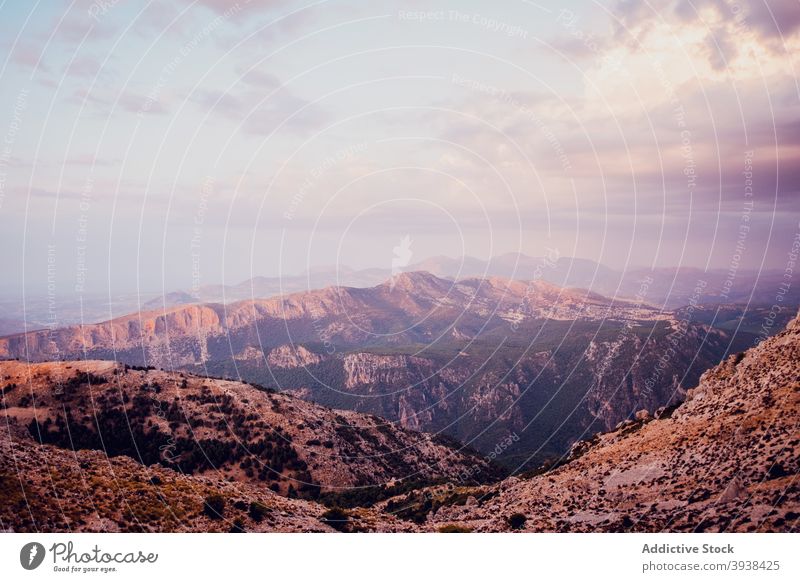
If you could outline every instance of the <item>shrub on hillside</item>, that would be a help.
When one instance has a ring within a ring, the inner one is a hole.
[[[203,511],[210,519],[221,519],[223,516],[225,508],[225,500],[220,494],[212,494],[205,498]]]
[[[322,514],[320,521],[325,524],[339,531],[343,532],[348,531],[350,523],[349,514],[344,510],[337,508],[331,508]]]
[[[268,507],[262,503],[256,501],[252,501],[249,506],[249,514],[251,518],[254,522],[260,523],[266,516],[270,511]]]
[[[527,518],[524,514],[520,513],[515,513],[508,517],[507,521],[511,529],[518,530],[523,528],[527,520]]]

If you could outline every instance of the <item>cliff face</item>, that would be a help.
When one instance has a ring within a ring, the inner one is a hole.
[[[610,429],[644,409],[650,413],[684,398],[686,389],[696,385],[702,371],[717,363],[729,345],[724,335],[698,326],[669,326],[659,322],[631,329],[618,325],[608,332],[588,323],[582,330],[570,323],[557,333],[558,341],[547,350],[533,352],[523,347],[487,345],[476,339],[466,350],[453,350],[454,355],[420,357],[415,355],[359,352],[325,358],[315,366],[263,372],[256,368],[240,371],[278,389],[291,391],[323,405],[375,414],[396,421],[405,428],[427,431],[443,431],[487,454],[499,441],[515,435],[514,443],[498,459],[511,469],[534,466],[565,453],[575,440]]]
[[[267,362],[269,366],[280,368],[295,368],[318,364],[323,358],[300,345],[295,346],[289,345],[284,345],[270,351],[267,356]],[[261,353],[257,349],[252,349],[252,357],[259,357]]]
[[[685,322],[671,321],[661,337],[640,337],[623,331],[612,341],[592,341],[584,355],[585,365],[589,375],[586,398],[587,408],[606,432],[636,412],[643,410],[654,412],[660,407],[684,400],[687,389],[696,385],[700,373],[717,364],[722,354],[729,350],[729,338],[722,334],[714,333],[701,326],[690,325]]]
[[[784,332],[743,354],[734,355],[704,374],[698,387],[689,391],[686,402],[656,419],[645,416],[623,424],[618,430],[575,445],[572,460],[558,469],[530,478],[510,478],[486,489],[461,489],[458,495],[475,497],[474,502],[462,506],[448,505],[427,516],[428,530],[451,522],[480,531],[510,530],[509,517],[517,512],[526,518],[523,529],[530,531],[798,531],[800,515],[800,320],[796,319]],[[427,499],[440,499],[444,491],[452,496],[452,487],[428,491]],[[400,499],[395,506],[412,500]]]
[[[395,385],[409,382],[416,374],[430,374],[434,372],[434,363],[428,359],[403,355],[395,356],[366,353],[347,354],[342,359],[342,366],[344,373],[344,389],[351,390],[359,386],[364,386],[384,384]]]
[[[169,310],[139,313],[117,318],[104,323],[37,331],[0,338],[0,357],[40,361],[77,358],[84,354],[94,354],[112,358],[114,353],[131,354],[130,360],[142,361],[169,362],[175,367],[206,360],[208,351],[207,338],[224,334],[225,328],[223,307],[216,305],[186,305]]]

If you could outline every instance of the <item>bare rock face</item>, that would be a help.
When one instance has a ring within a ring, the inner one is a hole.
[[[301,345],[292,346],[287,344],[274,349],[270,351],[267,357],[267,363],[271,366],[282,368],[289,368],[304,367],[322,362],[322,357],[310,351]]]
[[[725,488],[718,501],[723,504],[732,502],[738,499],[746,499],[747,495],[747,489],[738,477],[734,477]]]
[[[433,371],[433,364],[430,360],[402,355],[396,356],[383,355],[368,353],[347,354],[342,361],[345,374],[344,387],[349,390],[359,385],[366,385],[382,383],[389,384],[396,384],[408,381],[410,367],[421,368],[427,371]]]

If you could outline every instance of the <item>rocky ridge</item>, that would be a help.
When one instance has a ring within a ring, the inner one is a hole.
[[[526,282],[497,278],[450,281],[425,273],[403,273],[383,284],[370,288],[333,287],[265,299],[241,301],[229,304],[188,304],[130,314],[101,323],[30,332],[0,338],[0,357],[39,361],[88,357],[113,358],[133,364],[153,365],[169,369],[202,363],[221,351],[234,358],[249,347],[264,351],[294,342],[351,345],[388,333],[386,341],[393,344],[430,340],[457,321],[462,322],[459,333],[468,338],[487,324],[487,319],[516,324],[531,319],[544,318],[558,320],[620,318],[667,319],[657,310],[622,300],[613,301],[589,292],[560,288],[542,281]]]

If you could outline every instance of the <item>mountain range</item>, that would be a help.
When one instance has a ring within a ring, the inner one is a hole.
[[[0,338],[0,357],[34,361],[69,359],[103,359],[217,377],[243,379],[329,407],[377,415],[408,429],[446,434],[487,454],[505,439],[513,438],[497,460],[511,470],[522,470],[558,460],[578,438],[609,429],[641,410],[653,411],[676,402],[698,381],[701,373],[731,353],[753,344],[759,336],[735,325],[726,331],[692,318],[699,306],[678,312],[662,311],[639,301],[610,299],[586,290],[559,287],[541,280],[524,282],[496,277],[449,280],[424,272],[402,273],[372,288],[336,287],[227,304],[192,304],[128,315],[102,323],[33,332]]]
[[[773,305],[778,302],[793,306],[800,305],[800,290],[786,287],[785,271],[777,269],[758,270],[739,268],[734,269],[678,267],[647,267],[633,266],[623,269],[614,269],[592,260],[560,256],[555,251],[549,256],[534,257],[520,253],[506,253],[485,260],[467,256],[456,258],[441,256],[428,258],[398,269],[380,268],[354,269],[346,266],[314,268],[302,275],[275,277],[258,276],[234,285],[209,285],[199,287],[194,293],[174,292],[149,300],[143,309],[161,308],[196,302],[229,302],[311,290],[331,286],[366,287],[376,286],[401,272],[427,272],[441,278],[456,280],[474,278],[499,277],[521,281],[540,280],[561,287],[586,289],[605,296],[631,299],[638,297],[643,280],[648,282],[648,293],[641,299],[648,304],[659,308],[676,309],[689,303],[699,282],[703,283],[703,293],[695,300],[705,304]]]
[[[800,321],[797,317],[779,334],[705,372],[681,403],[623,421],[612,430],[575,443],[567,457],[556,466],[496,480],[490,464],[450,446],[391,427],[385,435],[379,420],[352,413],[336,414],[292,398],[249,385],[152,370],[135,370],[109,362],[0,363],[6,429],[0,432],[0,527],[7,531],[487,531],[697,531],[752,532],[797,531],[800,515],[800,433]],[[141,435],[125,444],[126,433],[107,423],[118,409],[139,420],[143,397],[152,403],[139,427],[158,433],[187,434],[183,421],[152,413],[152,406],[187,408],[186,426],[223,440],[247,432],[246,442],[272,442],[252,462],[274,467],[279,460],[284,468],[274,488],[241,472],[235,464],[238,445],[215,449],[206,439],[196,439],[213,453],[217,466],[181,466],[182,450],[176,462],[161,455],[152,465],[129,445],[152,443],[151,435]],[[378,485],[367,496],[345,495],[300,499],[281,483],[296,482],[297,472],[321,466],[317,473],[331,483],[351,480],[372,458],[351,459],[348,446],[382,446],[397,437],[396,454],[407,444],[426,447],[426,467],[437,467],[444,481],[426,486],[403,478]],[[227,408],[234,401],[253,408],[256,418],[230,422],[245,412]],[[328,434],[334,442],[332,448],[302,441],[306,436]],[[66,425],[85,439],[80,447],[63,440]],[[72,415],[59,425],[58,414]],[[349,426],[353,433],[341,434],[341,426]],[[307,467],[294,466],[302,456]],[[314,421],[314,434],[304,432]]]
[[[39,296],[28,294],[23,298],[10,296],[0,299],[0,336],[38,329],[100,322],[118,316],[139,311],[164,310],[193,303],[229,303],[313,290],[332,286],[351,287],[373,287],[402,272],[424,271],[445,279],[460,279],[498,277],[522,281],[539,280],[559,286],[586,289],[605,296],[636,300],[661,309],[677,309],[692,302],[709,305],[723,304],[734,306],[744,316],[755,310],[780,305],[778,317],[786,323],[800,305],[800,288],[789,286],[786,271],[777,269],[714,268],[664,267],[653,268],[633,266],[623,269],[613,269],[592,260],[560,256],[555,250],[547,256],[535,257],[519,253],[509,253],[486,259],[470,257],[453,258],[444,256],[432,257],[403,267],[354,269],[343,265],[314,267],[304,273],[278,276],[256,276],[236,284],[201,285],[191,290],[166,290],[162,293],[144,292],[121,294],[102,294]],[[647,293],[641,295],[642,283],[646,283]],[[702,293],[695,293],[699,283],[703,286]]]

